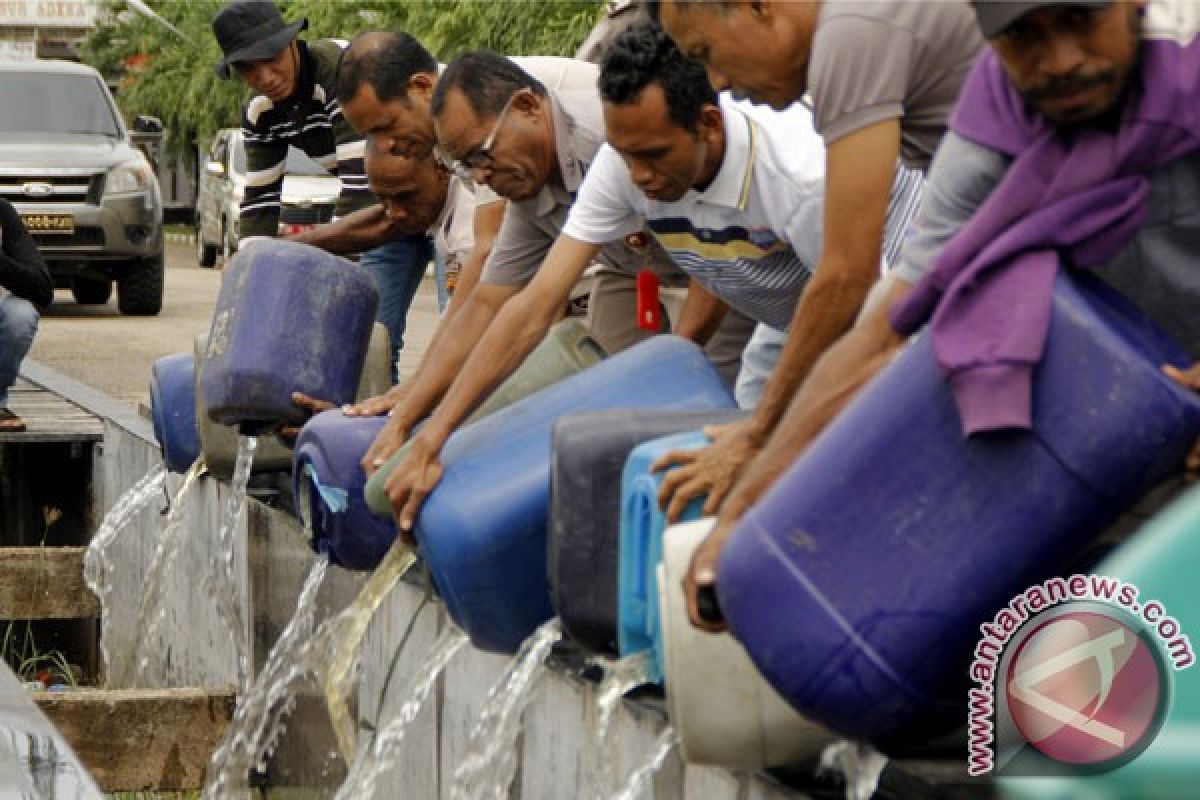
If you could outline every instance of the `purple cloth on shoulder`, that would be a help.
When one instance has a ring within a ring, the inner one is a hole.
[[[1171,40],[1143,39],[1141,65],[1134,77],[1117,126],[1061,130],[1030,110],[1010,83],[993,51],[985,51],[966,80],[950,125],[958,135],[1014,158],[1005,176],[968,223],[952,238],[910,296],[890,310],[892,325],[899,333],[911,333],[931,319],[934,347],[940,367],[951,385],[966,435],[990,430],[1031,428],[1031,384],[1033,371],[1042,356],[1049,325],[1054,279],[1061,260],[1075,267],[1091,267],[1110,260],[1135,237],[1145,218],[1150,173],[1200,146],[1200,44],[1194,39],[1183,45]]]

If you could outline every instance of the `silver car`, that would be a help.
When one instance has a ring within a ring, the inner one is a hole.
[[[0,194],[17,208],[47,264],[57,287],[70,287],[79,303],[107,303],[115,280],[120,312],[127,314],[157,314],[162,306],[164,274],[161,195],[153,167],[135,145],[99,72],[84,65],[49,60],[0,64],[0,161]]]
[[[240,129],[229,128],[218,131],[211,144],[201,173],[196,205],[196,233],[197,261],[201,266],[210,267],[215,265],[219,253],[227,260],[237,249],[239,237],[238,221],[246,184],[246,158]],[[282,235],[299,232],[331,220],[341,187],[340,180],[299,150],[290,147],[286,161],[278,233]]]

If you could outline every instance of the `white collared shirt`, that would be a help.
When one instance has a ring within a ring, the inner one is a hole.
[[[755,320],[785,330],[820,253],[824,183],[824,149],[807,110],[800,108],[781,114],[757,109],[748,114],[724,95],[719,99],[725,122],[725,154],[715,179],[704,191],[691,190],[675,203],[651,200],[635,187],[621,155],[606,143],[590,169],[563,231],[579,241],[596,244],[605,243],[648,227],[680,267],[725,302]]]
[[[438,218],[428,231],[436,250],[447,265],[461,265],[474,246],[474,215],[477,208],[501,200],[489,187],[463,181],[453,174],[448,181],[446,201]]]

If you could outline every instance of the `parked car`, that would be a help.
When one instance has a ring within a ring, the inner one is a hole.
[[[48,61],[0,62],[0,128],[0,195],[14,204],[37,243],[58,288],[71,288],[77,302],[91,304],[107,303],[116,282],[119,309],[123,314],[156,315],[162,307],[164,273],[161,194],[154,170],[143,153],[135,147],[113,99],[97,70],[72,62]],[[143,127],[161,129],[161,122],[145,117]]]
[[[210,267],[215,265],[218,252],[227,260],[236,251],[239,238],[238,220],[246,182],[246,159],[241,130],[229,128],[218,131],[210,147],[201,173],[196,205],[196,231],[197,261],[201,266]],[[332,220],[337,198],[341,190],[340,180],[300,150],[290,147],[285,163],[285,170],[278,234],[298,232]]]

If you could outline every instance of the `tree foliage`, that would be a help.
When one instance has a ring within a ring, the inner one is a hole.
[[[176,154],[191,155],[193,142],[208,140],[219,128],[237,125],[240,106],[250,94],[238,80],[221,81],[212,70],[221,53],[211,32],[211,21],[225,0],[148,0],[145,4],[179,32],[130,8],[125,0],[104,0],[96,27],[84,45],[84,60],[118,83],[117,100],[127,115],[147,114],[159,117],[170,132],[167,149]],[[285,19],[308,18],[309,28],[304,38],[349,38],[365,30],[385,28],[408,30],[444,61],[463,51],[483,47],[514,55],[571,55],[603,13],[600,0],[316,0],[278,0]]]

